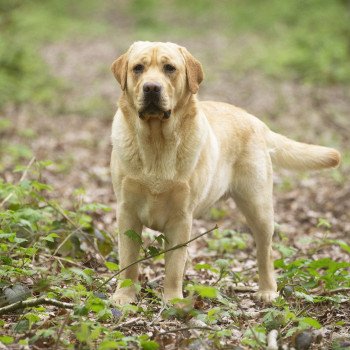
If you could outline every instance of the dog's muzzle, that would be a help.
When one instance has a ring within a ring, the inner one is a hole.
[[[139,117],[142,119],[147,119],[147,120],[151,117],[157,117],[161,119],[168,119],[171,114],[171,110],[167,110],[162,107],[161,103],[161,99],[162,85],[158,83],[152,83],[145,83],[143,86],[143,106],[139,112]]]

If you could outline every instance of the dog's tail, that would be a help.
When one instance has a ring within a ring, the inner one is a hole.
[[[284,168],[294,170],[317,170],[327,168],[335,167],[339,165],[341,157],[339,152],[336,150],[331,148],[320,146],[303,143],[291,140],[284,136],[268,130],[266,137],[267,144],[271,151],[270,154],[273,163]]]

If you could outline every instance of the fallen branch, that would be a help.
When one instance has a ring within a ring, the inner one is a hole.
[[[216,224],[215,227],[201,234],[200,234],[193,238],[183,243],[177,245],[171,248],[163,250],[160,251],[155,254],[150,255],[146,255],[145,257],[139,259],[125,267],[115,273],[109,278],[99,286],[98,286],[96,290],[98,290],[108,283],[109,282],[114,278],[132,266],[139,263],[150,259],[163,254],[186,246],[190,243],[205,235],[210,233],[219,228]]]
[[[19,301],[9,305],[0,308],[0,315],[2,315],[8,313],[8,312],[29,307],[37,306],[42,305],[52,305],[61,308],[69,309],[73,309],[75,305],[72,303],[63,302],[53,299],[51,299],[43,297],[38,297],[40,298],[26,300],[24,301]]]

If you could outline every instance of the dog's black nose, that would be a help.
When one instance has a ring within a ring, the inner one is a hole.
[[[162,88],[161,84],[152,82],[148,82],[143,85],[143,90],[145,95],[159,95],[162,89]]]

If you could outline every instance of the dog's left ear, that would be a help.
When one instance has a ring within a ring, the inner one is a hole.
[[[202,67],[201,63],[190,54],[186,48],[180,46],[180,50],[185,60],[186,70],[187,80],[190,92],[193,94],[197,93],[199,88],[199,84],[203,81],[204,76]]]
[[[128,59],[128,52],[126,52],[114,61],[111,67],[111,69],[116,79],[119,83],[121,87],[122,90],[125,90],[127,83],[127,79]]]

